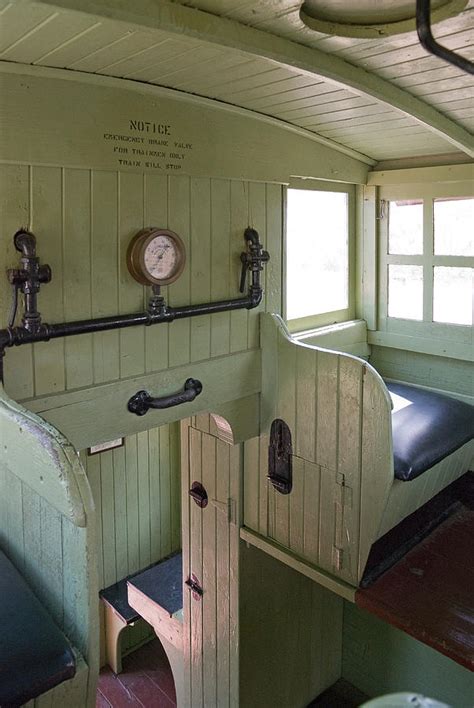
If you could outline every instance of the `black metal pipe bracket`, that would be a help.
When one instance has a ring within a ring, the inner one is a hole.
[[[443,60],[456,66],[467,73],[474,74],[474,63],[469,60],[438,43],[431,33],[431,0],[416,0],[416,25],[418,37],[423,47],[429,52]]]
[[[193,401],[202,391],[202,384],[198,379],[188,378],[185,382],[183,389],[176,393],[167,396],[159,397],[151,397],[146,390],[139,391],[130,398],[127,405],[129,411],[139,416],[145,415],[150,408],[155,409],[163,409],[179,405],[184,403]]]

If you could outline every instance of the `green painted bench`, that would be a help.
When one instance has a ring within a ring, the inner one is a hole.
[[[47,616],[73,649],[76,663],[76,673],[31,702],[28,706],[53,705],[67,705],[91,708],[95,705],[95,695],[99,666],[99,643],[97,553],[95,530],[95,509],[86,475],[75,450],[56,429],[9,398],[0,385],[0,437],[2,448],[0,459],[0,547],[23,579],[38,603],[33,613],[41,614],[46,625],[51,628]],[[21,661],[28,659],[25,653]],[[33,626],[28,633],[34,634]]]

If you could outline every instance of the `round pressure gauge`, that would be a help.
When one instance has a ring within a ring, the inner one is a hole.
[[[144,285],[166,285],[175,281],[181,274],[184,268],[186,256],[184,244],[177,234],[168,230],[150,227],[139,231],[130,243],[127,254],[127,265],[132,276],[140,283]]]

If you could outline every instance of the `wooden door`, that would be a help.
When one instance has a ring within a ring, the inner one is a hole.
[[[202,589],[202,595],[184,585],[184,653],[185,679],[184,698],[186,708],[211,707],[225,708],[239,705],[239,648],[238,615],[240,484],[240,446],[231,444],[222,438],[222,434],[211,416],[202,415],[183,421],[181,431],[183,566],[184,581],[192,578]],[[202,509],[188,493],[194,482],[202,484],[207,494],[207,503]]]

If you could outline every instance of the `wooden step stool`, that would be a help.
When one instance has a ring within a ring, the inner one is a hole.
[[[179,553],[127,581],[128,591],[128,604],[153,627],[167,655],[174,678],[176,694],[176,700],[178,708],[183,707],[184,675],[183,630],[183,595],[182,554]]]
[[[121,634],[125,627],[134,625],[140,617],[152,625],[156,632],[158,627],[162,627],[165,641],[174,642],[173,646],[178,642],[181,649],[182,599],[182,554],[178,553],[136,574],[129,576],[101,591],[100,596],[105,606],[106,652],[107,662],[116,675],[122,671]],[[127,583],[131,583],[133,602],[129,601]]]

